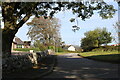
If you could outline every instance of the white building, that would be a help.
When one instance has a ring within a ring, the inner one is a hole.
[[[76,51],[75,47],[71,45],[71,46],[68,47],[68,51]]]

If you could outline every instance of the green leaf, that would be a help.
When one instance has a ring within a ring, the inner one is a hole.
[[[75,22],[75,19],[73,18],[70,19],[71,22]]]

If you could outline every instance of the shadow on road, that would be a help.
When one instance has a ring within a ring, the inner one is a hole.
[[[47,76],[43,77],[47,79],[48,78],[62,78],[60,79],[64,78],[67,79],[67,78],[69,79],[74,78],[72,79],[85,80],[106,80],[104,79],[108,80],[110,78],[114,80],[119,80],[118,77],[119,79],[118,71],[118,67],[120,64],[114,64],[105,62],[101,62],[87,59],[79,57],[80,58],[76,57],[75,58],[69,55],[70,56],[64,55],[66,56],[58,56],[57,59],[58,59],[57,61],[57,65],[54,69],[52,73]]]

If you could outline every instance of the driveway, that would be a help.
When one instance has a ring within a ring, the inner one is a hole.
[[[77,53],[70,53],[66,54],[57,56],[57,65],[54,69],[52,73],[46,76],[43,77],[46,78],[75,78],[81,80],[85,80],[83,79],[87,80],[85,79],[95,78],[95,80],[100,78],[100,80],[103,78],[118,78],[118,66],[120,66],[120,64],[114,64],[105,62],[101,62],[88,59],[80,57],[81,56],[77,56]],[[90,79],[92,80],[94,79]]]

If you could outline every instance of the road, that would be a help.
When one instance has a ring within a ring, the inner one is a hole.
[[[81,56],[77,56],[77,53],[68,53],[70,54],[61,55],[57,56],[57,65],[54,69],[52,73],[46,76],[43,77],[46,78],[75,78],[80,80],[80,79],[84,80],[82,79],[98,78],[96,79],[101,78],[118,78],[118,66],[120,66],[120,64],[115,64],[104,62],[96,61],[80,57]]]

